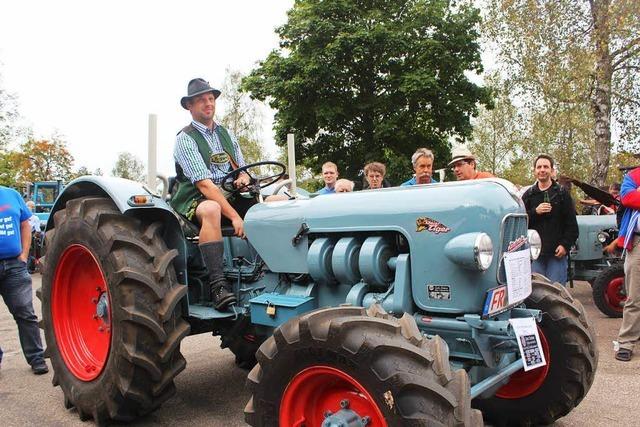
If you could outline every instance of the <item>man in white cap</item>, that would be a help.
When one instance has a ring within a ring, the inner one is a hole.
[[[495,177],[491,173],[476,170],[476,157],[471,153],[467,147],[463,146],[458,146],[452,150],[452,159],[449,163],[448,166],[452,167],[453,171],[456,176],[457,180],[468,180]]]

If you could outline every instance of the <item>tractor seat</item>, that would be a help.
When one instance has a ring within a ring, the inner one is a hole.
[[[180,214],[176,213],[176,215],[183,230],[187,238],[193,241],[198,241],[200,229],[200,226],[190,221],[185,217]],[[233,226],[229,224],[225,224],[226,217],[222,222],[221,231],[223,237],[230,237],[234,236],[234,230]]]

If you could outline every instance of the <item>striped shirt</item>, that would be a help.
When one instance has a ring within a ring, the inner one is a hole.
[[[200,132],[207,142],[214,156],[222,153],[227,160],[223,163],[217,163],[211,162],[209,170],[206,166],[198,149],[197,142],[183,131],[178,133],[174,150],[174,160],[179,164],[187,178],[193,183],[206,179],[211,179],[216,185],[220,185],[224,176],[232,170],[231,164],[224,152],[223,146],[219,139],[218,134],[213,130],[194,120],[190,123],[196,130]],[[229,132],[233,145],[237,162],[239,167],[245,166],[245,162],[240,148],[236,138],[231,132]],[[214,129],[218,125],[214,123]]]

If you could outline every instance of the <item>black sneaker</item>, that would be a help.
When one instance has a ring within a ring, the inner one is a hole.
[[[218,310],[222,310],[228,306],[237,302],[235,294],[232,292],[230,283],[225,279],[219,279],[211,282],[211,291],[214,307],[214,308]]]
[[[45,361],[43,360],[39,360],[41,361],[34,362],[31,366],[32,372],[36,375],[41,375],[45,374],[49,372],[49,370]]]

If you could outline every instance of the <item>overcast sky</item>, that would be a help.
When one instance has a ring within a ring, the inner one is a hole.
[[[172,155],[175,133],[190,121],[190,114],[179,106],[179,99],[186,94],[187,81],[195,77],[204,77],[215,87],[221,85],[227,68],[247,72],[279,44],[274,29],[286,22],[286,12],[293,4],[293,0],[263,0],[207,1],[185,0],[174,2],[112,0],[108,1],[31,0],[27,1],[3,1],[0,16],[0,73],[4,89],[17,95],[20,113],[39,137],[48,137],[56,130],[64,136],[75,159],[75,167],[84,166],[110,173],[119,151],[131,152],[147,163],[148,114],[158,114],[158,170],[167,174],[174,174]],[[268,147],[275,147],[271,129],[272,113],[266,115],[263,137]]]

